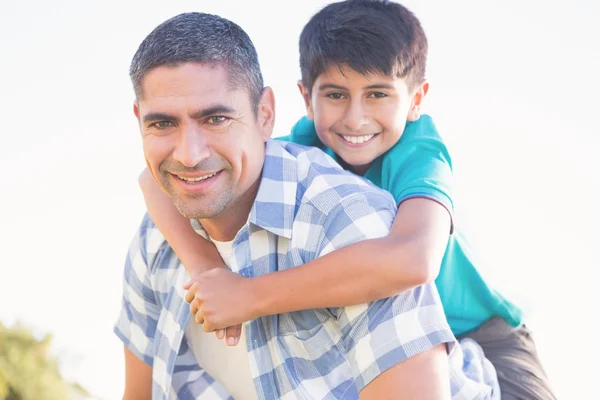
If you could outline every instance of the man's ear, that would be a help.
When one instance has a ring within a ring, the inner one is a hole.
[[[137,100],[135,100],[133,104],[133,110],[134,114],[140,123],[141,123],[140,118],[139,106]]]
[[[301,80],[297,81],[297,85],[304,100],[306,108],[307,115],[310,120],[313,120],[313,116],[314,114],[309,90],[304,86]]]
[[[412,122],[416,121],[420,118],[421,112],[421,107],[424,101],[425,96],[426,96],[429,89],[429,84],[426,80],[418,87],[413,96],[411,107],[408,113],[407,120]]]
[[[265,87],[262,92],[258,107],[257,118],[259,125],[262,131],[263,137],[265,141],[269,139],[272,133],[275,121],[275,100],[273,90],[269,87]]]

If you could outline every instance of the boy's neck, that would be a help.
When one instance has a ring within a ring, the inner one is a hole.
[[[357,175],[364,176],[369,169],[373,163],[369,163],[364,165],[357,166],[348,164],[342,159],[338,156],[338,161],[343,168]]]

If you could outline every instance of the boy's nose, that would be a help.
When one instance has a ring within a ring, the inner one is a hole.
[[[368,124],[368,119],[362,102],[358,101],[354,101],[349,104],[344,117],[343,122],[344,124],[349,130],[356,131],[360,130],[362,127]]]
[[[196,127],[183,128],[180,133],[177,142],[173,155],[174,160],[189,168],[192,168],[202,161],[210,157],[210,150],[207,144],[205,135]]]

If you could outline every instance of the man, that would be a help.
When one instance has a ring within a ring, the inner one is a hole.
[[[136,94],[134,112],[139,121],[148,170],[160,187],[169,195],[181,214],[194,221],[198,232],[213,242],[230,269],[214,268],[205,278],[242,280],[291,268],[358,241],[387,235],[396,211],[392,197],[361,179],[345,172],[320,150],[270,140],[275,115],[272,89],[264,88],[256,53],[250,39],[238,26],[217,16],[192,13],[179,15],[160,25],[143,41],[133,59],[130,71]],[[125,399],[209,398],[266,399],[358,398],[365,399],[447,399],[451,392],[462,398],[486,398],[491,388],[466,379],[461,370],[462,363],[448,363],[448,354],[461,355],[446,321],[435,286],[425,285],[391,298],[359,306],[308,310],[258,318],[244,325],[239,346],[230,347],[189,323],[191,316],[183,287],[189,276],[153,223],[146,216],[133,242],[125,265],[123,310],[114,330],[125,344],[126,378]]]

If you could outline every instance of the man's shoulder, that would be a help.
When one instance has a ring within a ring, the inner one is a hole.
[[[139,227],[135,238],[131,244],[129,251],[131,259],[136,255],[140,256],[150,272],[160,269],[166,269],[171,263],[171,258],[173,251],[160,231],[147,213],[145,213]]]
[[[315,208],[326,215],[337,206],[347,201],[351,198],[355,198],[368,204],[373,203],[395,206],[392,198],[388,193],[377,187],[367,180],[343,169],[336,161],[323,151],[317,148],[305,146],[287,142],[278,142],[277,144],[288,157],[292,159],[295,166],[297,183],[296,200],[298,206],[309,206]]]

